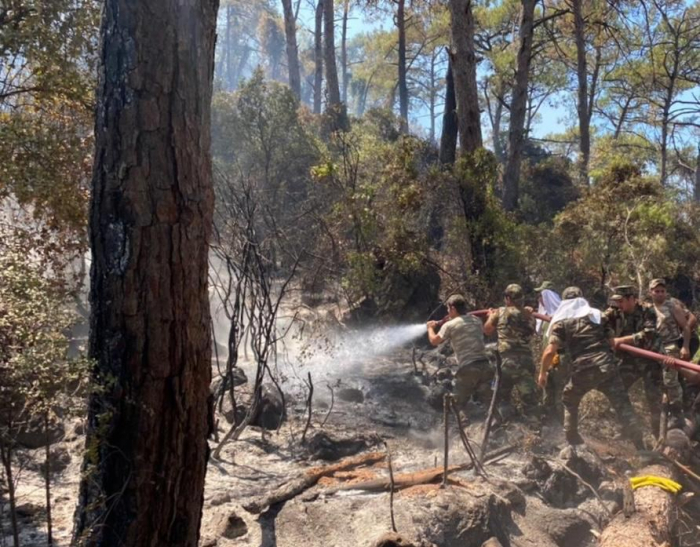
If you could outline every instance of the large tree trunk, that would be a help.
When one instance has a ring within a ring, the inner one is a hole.
[[[300,68],[296,35],[296,21],[294,11],[292,5],[292,0],[282,0],[284,18],[286,41],[286,47],[288,64],[289,86],[297,98],[301,100],[301,83]]]
[[[322,110],[322,104],[323,94],[322,90],[323,84],[323,26],[324,0],[318,0],[315,13],[314,55],[315,66],[314,79],[314,105],[313,110],[315,114],[320,114]]]
[[[396,23],[398,31],[398,81],[400,114],[400,128],[403,133],[408,133],[408,121],[409,101],[407,79],[406,52],[405,4],[405,0],[397,0],[397,6]]]
[[[588,104],[588,79],[586,54],[585,25],[582,10],[582,0],[572,0],[572,6],[574,17],[574,29],[577,59],[577,71],[578,89],[577,110],[579,121],[580,144],[579,171],[579,180],[581,184],[588,185],[588,168],[590,156],[590,118]]]
[[[482,146],[482,139],[476,73],[476,57],[474,43],[474,27],[475,23],[472,8],[473,0],[450,0],[449,4],[451,16],[451,33],[453,48],[450,54],[456,94],[457,114],[459,121],[459,135],[461,148],[464,152],[471,153]]]
[[[163,545],[195,547],[198,543],[208,449],[210,361],[210,320],[207,290],[207,258],[213,207],[210,150],[210,113],[217,0],[151,0],[144,2],[105,0],[96,120],[96,149],[90,217],[90,240],[92,249],[90,358],[94,360],[94,383],[100,387],[90,398],[85,458],[73,542],[103,547],[122,547]]]
[[[452,71],[452,61],[448,58],[448,66],[446,76],[446,87],[445,100],[439,156],[440,163],[444,165],[453,165],[456,158],[456,150],[458,131],[458,119],[456,109],[456,101],[453,74]]]
[[[530,63],[532,54],[534,11],[536,0],[522,0],[520,28],[519,33],[520,44],[517,59],[517,66],[510,111],[509,145],[507,161],[503,179],[503,205],[506,210],[513,211],[517,208],[519,197],[519,181],[522,152],[525,137],[524,128],[527,107]]]
[[[672,533],[677,513],[674,495],[656,487],[645,487],[634,490],[634,504],[637,510],[627,518],[621,511],[611,522],[602,533],[600,540],[600,547],[649,547],[670,545]],[[638,471],[637,476],[651,475],[674,479],[676,477],[670,465],[653,465]]]
[[[233,6],[230,5],[226,7],[226,30],[225,45],[226,53],[225,57],[226,61],[225,68],[225,76],[223,79],[225,83],[224,88],[229,91],[233,90],[235,86],[233,55]]]

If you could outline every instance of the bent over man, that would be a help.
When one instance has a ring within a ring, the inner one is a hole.
[[[642,434],[628,396],[618,372],[612,350],[613,342],[613,333],[600,311],[590,307],[578,287],[568,287],[562,295],[564,301],[552,319],[548,344],[542,357],[538,383],[543,389],[546,385],[547,373],[559,348],[564,347],[572,359],[572,373],[563,393],[563,402],[565,410],[564,425],[567,442],[574,445],[584,443],[578,432],[578,417],[579,405],[585,394],[594,389],[600,391],[607,397],[614,409],[622,426],[623,433],[629,437],[638,448],[643,448]]]
[[[486,351],[481,320],[471,315],[467,315],[466,300],[460,295],[452,295],[446,302],[450,319],[441,327],[438,333],[434,332],[438,325],[438,321],[431,321],[427,324],[429,340],[434,347],[445,341],[449,341],[455,354],[459,367],[455,376],[455,401],[461,411],[465,410],[466,405],[473,394],[477,394],[480,399],[487,400],[493,374]]]

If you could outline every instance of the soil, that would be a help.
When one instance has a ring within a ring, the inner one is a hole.
[[[309,547],[390,545],[481,547],[485,543],[504,546],[587,547],[596,545],[596,535],[621,507],[621,486],[625,471],[636,467],[636,453],[631,444],[616,438],[618,431],[604,397],[594,393],[584,399],[581,425],[586,447],[566,450],[561,426],[548,419],[540,429],[530,420],[514,419],[493,429],[489,450],[513,444],[515,450],[486,466],[486,479],[471,471],[452,472],[446,489],[437,484],[416,485],[394,493],[393,502],[394,519],[401,543],[385,539],[392,528],[389,492],[346,489],[324,495],[326,489],[390,476],[386,460],[371,466],[345,470],[320,480],[311,490],[255,516],[242,508],[249,498],[259,497],[312,469],[358,453],[389,450],[394,474],[415,472],[443,465],[443,415],[428,402],[432,386],[428,378],[438,369],[430,363],[443,363],[436,350],[419,349],[418,354],[427,365],[426,373],[416,374],[410,346],[351,365],[327,366],[276,363],[287,406],[287,419],[276,432],[249,425],[239,440],[224,447],[219,460],[209,461],[201,535],[201,546]],[[51,448],[61,462],[53,476],[52,493],[55,546],[69,546],[84,440],[80,421],[67,423],[65,436]],[[44,449],[21,450],[17,457],[23,468],[17,479],[23,546],[45,545],[44,485],[40,467]],[[449,463],[456,466],[469,461],[454,424],[450,424]],[[307,420],[305,377],[310,371],[315,385],[311,424],[303,446],[300,439]],[[10,545],[8,509],[4,492],[0,519],[3,536],[0,545]],[[473,418],[465,431],[478,448],[483,432],[482,418]],[[564,463],[596,488],[602,500],[563,468]],[[696,500],[683,506],[692,525]],[[230,424],[223,417],[218,423],[220,439]],[[700,544],[688,532],[683,547]],[[483,416],[483,409],[475,408],[473,416]],[[641,393],[634,392],[635,401],[642,401]],[[244,399],[246,386],[240,387],[240,396]],[[248,378],[255,377],[248,366]]]

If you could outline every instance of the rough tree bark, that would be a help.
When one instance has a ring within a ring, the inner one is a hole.
[[[409,128],[408,123],[409,100],[407,78],[406,53],[406,31],[405,8],[405,0],[396,0],[397,6],[397,11],[395,21],[398,31],[398,82],[400,115],[400,128],[402,133],[408,133]]]
[[[324,0],[318,0],[315,12],[314,54],[315,67],[314,76],[314,105],[313,110],[315,114],[320,114],[322,110],[322,105],[323,93],[322,89],[323,85],[323,26]]]
[[[585,29],[585,21],[583,16],[582,7],[583,0],[572,0],[572,9],[574,17],[574,30],[577,59],[577,71],[578,89],[577,110],[579,121],[580,152],[579,163],[579,180],[581,184],[588,185],[588,168],[590,156],[590,117],[588,99],[588,78],[586,52]]]
[[[341,100],[335,51],[334,28],[334,0],[324,0],[324,60],[326,75],[326,85],[328,100],[326,111],[331,115],[334,120],[333,124],[335,129],[347,128],[347,116],[344,105]]]
[[[93,379],[100,388],[90,398],[86,449],[73,544],[122,547],[162,545],[195,547],[198,543],[208,449],[210,361],[210,320],[207,290],[207,257],[213,206],[210,151],[210,116],[217,0],[106,0],[103,13],[96,123],[96,148],[90,216],[90,239],[92,252],[91,293],[91,325],[89,355],[94,361]]]
[[[299,59],[296,35],[296,20],[294,11],[292,5],[292,0],[282,0],[284,18],[286,41],[286,48],[288,64],[289,86],[297,98],[301,100],[301,80]]]
[[[444,165],[453,165],[456,158],[456,150],[458,131],[458,119],[456,109],[456,101],[451,59],[448,58],[448,66],[446,76],[446,87],[445,100],[439,156],[440,163]]]
[[[459,136],[462,151],[469,153],[474,151],[482,146],[482,138],[476,74],[476,68],[477,64],[474,43],[474,29],[475,23],[472,9],[473,5],[472,0],[450,0],[452,50],[450,54],[456,94],[457,114],[459,122]]]
[[[503,205],[506,210],[511,211],[517,209],[519,197],[519,180],[523,146],[525,137],[525,120],[527,107],[530,64],[532,54],[534,14],[536,0],[521,0],[521,16],[519,34],[519,48],[517,58],[517,66],[511,102],[509,136],[508,156],[503,178]]]
[[[621,512],[613,519],[603,532],[600,539],[600,547],[650,547],[671,545],[671,538],[677,512],[674,495],[656,487],[647,487],[634,490],[634,503],[637,510],[628,518]],[[674,479],[678,478],[670,465],[652,465],[639,471],[638,476],[651,475]]]

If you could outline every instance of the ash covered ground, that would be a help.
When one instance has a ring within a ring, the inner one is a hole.
[[[487,452],[499,454],[484,465],[485,477],[472,469],[451,471],[449,484],[442,489],[440,470],[445,455],[441,383],[447,383],[454,363],[448,351],[419,346],[416,350],[392,330],[372,338],[373,329],[347,331],[328,310],[308,310],[280,349],[271,367],[284,394],[286,417],[279,428],[249,425],[238,440],[225,444],[218,459],[209,460],[200,545],[282,547],[403,545],[451,547],[509,546],[582,547],[597,545],[597,536],[622,505],[622,485],[630,471],[644,464],[630,443],[623,441],[605,398],[593,391],[582,404],[581,428],[588,445],[574,450],[565,446],[562,429],[552,418],[539,427],[515,416],[494,427]],[[53,514],[56,545],[69,545],[84,440],[82,422],[67,423],[62,439],[51,447],[54,455]],[[43,514],[44,493],[42,471],[43,448],[19,451],[24,467],[17,483],[23,545],[44,545]],[[390,475],[386,458],[324,476],[316,484],[284,502],[252,511],[249,503],[324,467],[372,453],[390,454],[396,483],[413,478],[423,483],[397,489],[393,496],[393,513],[398,536],[386,536],[392,529],[390,494],[384,485]],[[689,502],[681,512],[678,546],[698,545],[696,501]],[[449,419],[449,465],[462,466],[471,462],[458,434],[455,418]],[[218,435],[211,438],[211,447],[229,431],[236,414],[227,398],[217,414]],[[254,366],[244,358],[240,365],[250,380],[236,388],[236,402],[244,408],[250,397]],[[483,435],[483,409],[477,408],[465,431],[477,450]],[[647,418],[638,385],[632,396],[637,410]],[[308,418],[308,373],[314,385],[310,422]],[[270,410],[274,417],[277,388],[269,384]],[[225,361],[221,348],[219,367]],[[308,421],[306,439],[301,437]]]

